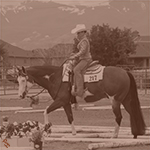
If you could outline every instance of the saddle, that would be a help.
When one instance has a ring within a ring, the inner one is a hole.
[[[99,61],[92,61],[87,68],[87,71],[89,69],[90,70],[94,68],[92,67],[96,65],[99,64]]]
[[[103,71],[105,67],[98,63],[98,61],[92,61],[94,62],[90,62],[92,63],[86,68],[84,74],[83,72],[84,78],[84,82],[89,82],[87,83],[94,82],[98,82],[98,81],[103,79]],[[71,63],[67,63],[63,65],[63,73],[62,77],[63,75],[62,81],[64,82],[68,82],[70,80],[69,76],[69,72],[72,72],[72,66],[71,68],[72,61]]]

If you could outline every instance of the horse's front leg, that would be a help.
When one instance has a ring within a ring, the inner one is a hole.
[[[65,111],[69,122],[71,126],[72,131],[72,135],[76,135],[76,132],[73,120],[73,115],[71,105],[72,104],[68,103],[64,106],[63,107]]]
[[[48,114],[53,111],[63,106],[64,105],[62,101],[60,100],[55,100],[50,106],[46,107],[45,111],[44,112],[44,123],[45,125],[49,123],[48,118]]]
[[[47,106],[44,112],[44,123],[45,125],[49,123],[48,119],[48,115],[47,110],[49,106]]]

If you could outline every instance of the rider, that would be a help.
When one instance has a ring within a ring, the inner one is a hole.
[[[79,42],[77,46],[77,47],[79,51],[70,56],[70,59],[75,60],[75,59],[79,61],[78,62],[74,68],[73,70],[74,72],[74,82],[75,86],[74,84],[72,91],[72,95],[82,97],[83,95],[84,89],[83,72],[86,67],[92,62],[92,57],[90,51],[90,45],[89,41],[87,37],[87,30],[85,25],[83,24],[79,24],[70,32],[73,34],[77,34],[77,38]]]

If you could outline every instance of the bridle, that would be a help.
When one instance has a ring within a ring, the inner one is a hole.
[[[28,89],[27,83],[28,81],[28,75],[24,74],[20,75],[24,77],[25,77],[26,81],[25,90],[22,95],[24,95],[28,98],[30,98],[32,100],[31,103],[32,104],[33,104],[35,100],[34,97],[38,96],[40,94],[46,90],[44,88],[39,92],[36,94],[30,96],[28,95],[26,96],[26,95],[28,92],[30,88]],[[32,82],[33,85],[35,83],[33,79]],[[23,96],[23,97],[24,97],[25,96]],[[31,105],[31,106],[32,106],[33,105]]]
[[[26,80],[25,91],[22,93],[26,95],[28,92],[30,88],[28,90],[27,82],[28,84],[28,76],[26,74],[22,74],[22,77],[25,77]],[[34,84],[34,81],[31,83]]]
[[[32,104],[33,104],[35,100],[34,97],[38,96],[39,95],[45,91],[44,87],[40,92],[39,92],[36,94],[30,96],[26,95],[28,92],[30,88],[28,89],[27,83],[28,81],[28,75],[26,73],[22,73],[21,76],[25,77],[26,81],[25,91],[23,93],[26,97],[31,99],[32,100],[30,106],[32,106]],[[54,97],[52,98],[55,100],[60,90],[60,88],[62,84],[62,79],[59,86],[59,87]],[[62,67],[66,62],[67,61],[69,60],[67,58],[61,65],[60,67]],[[49,78],[50,81],[50,78],[54,75],[56,74],[54,73],[52,73]],[[34,79],[32,83],[33,85],[34,83]],[[62,78],[64,75],[63,73],[63,75]]]

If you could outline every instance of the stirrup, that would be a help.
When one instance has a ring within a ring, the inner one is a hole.
[[[72,85],[71,93],[73,96],[76,90],[75,89],[75,85]]]

